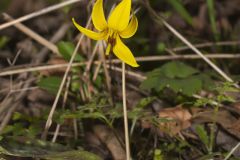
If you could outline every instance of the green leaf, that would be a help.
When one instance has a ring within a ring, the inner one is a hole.
[[[198,79],[195,77],[191,77],[181,80],[179,80],[177,84],[175,81],[175,85],[177,85],[179,86],[177,86],[180,92],[182,91],[182,93],[186,95],[191,96],[195,93],[199,92],[202,88],[202,81]],[[174,88],[172,87],[174,87],[174,85],[170,87]]]
[[[1,133],[2,135],[11,133],[12,134],[15,136],[20,135],[21,135],[25,134],[25,130],[24,125],[20,122],[16,123],[12,124],[14,125],[7,125],[3,130]]]
[[[12,155],[20,157],[41,157],[48,154],[52,154],[57,152],[61,152],[69,150],[70,149],[62,145],[55,143],[48,142],[40,140],[32,139],[24,137],[18,136],[20,137],[4,137],[2,141],[0,141],[0,145],[6,152],[3,153],[7,155]]]
[[[201,74],[194,76],[197,78],[202,81],[203,87],[202,85],[203,89],[209,90],[213,90],[215,86],[215,85],[213,81],[210,77],[211,76],[206,75],[208,74],[202,73]]]
[[[144,114],[146,113],[143,111],[145,107],[155,100],[157,98],[153,97],[148,97],[146,98],[142,98],[136,106],[135,107],[134,106],[132,110],[128,111],[128,118],[133,119],[137,119],[139,118]]]
[[[82,151],[78,150],[80,151],[69,151],[55,154],[49,155],[44,156],[45,159],[48,160],[101,160],[103,159],[98,156],[92,153],[86,151]]]
[[[152,159],[157,160],[163,160],[163,158],[162,151],[159,149],[155,149],[154,152],[154,158]]]
[[[75,48],[74,44],[70,42],[66,42],[62,41],[58,43],[57,46],[60,53],[63,57],[64,59],[68,61],[70,60]],[[84,59],[78,52],[75,58],[75,61],[84,61]]]
[[[214,0],[206,0],[208,11],[210,22],[212,31],[214,35],[215,40],[218,41],[220,37],[220,35],[217,28],[216,17],[214,2]]]
[[[142,82],[140,87],[142,88],[140,89],[150,90],[158,86],[159,84],[159,79],[161,78],[154,76],[156,77],[149,77],[145,80]]]
[[[178,0],[167,0],[167,1],[171,6],[172,4],[172,6],[181,16],[189,25],[192,25],[193,23],[192,17],[189,13],[185,8],[182,3]]]
[[[61,78],[55,76],[51,76],[49,77],[43,78],[38,82],[38,86],[41,88],[45,89],[51,93],[54,94],[56,94],[58,90],[61,83]]]
[[[200,91],[202,87],[202,81],[194,77],[188,77],[190,78],[180,79],[171,79],[167,78],[163,79],[159,79],[159,83],[160,83],[157,89],[160,91],[167,87],[171,89],[175,92],[177,93],[180,92],[186,95],[191,96],[191,95]]]
[[[92,153],[86,151],[80,150],[69,150],[69,148],[62,145],[56,143],[46,142],[47,141],[29,139],[21,137],[7,137],[0,141],[0,153],[2,154],[19,157],[28,157],[45,159],[50,160],[100,160],[102,159],[98,156]]]
[[[6,0],[8,1],[1,1],[0,4],[0,11],[1,13],[6,11],[8,7],[11,3],[13,1],[10,0]]]
[[[168,88],[172,90],[176,93],[181,93],[188,96],[191,96],[196,93],[203,89],[210,89],[213,85],[214,87],[213,82],[210,77],[206,74],[202,73],[199,73],[199,71],[183,63],[179,62],[170,62],[165,64],[159,68],[157,68],[147,74],[147,79],[143,81],[140,87],[143,89],[156,91],[160,92],[165,89]]]
[[[5,36],[1,36],[0,39],[0,49],[4,47],[10,39],[9,37]]]
[[[136,108],[137,107],[138,108],[144,108],[145,107],[156,99],[155,97],[148,97],[146,98],[142,98],[138,103],[136,106],[136,107],[133,107]]]
[[[158,52],[163,53],[165,51],[166,47],[164,43],[158,43],[157,46],[157,51],[160,51]]]
[[[208,135],[206,131],[202,125],[197,125],[196,128],[196,132],[198,135],[203,144],[206,146],[207,149],[209,144],[209,139]]]
[[[180,62],[171,62],[164,64],[161,68],[161,73],[162,71],[163,75],[169,78],[184,78],[194,74],[199,73],[199,71],[192,67]]]

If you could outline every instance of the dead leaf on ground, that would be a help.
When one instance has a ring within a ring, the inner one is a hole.
[[[238,144],[238,141],[236,140],[237,139],[224,132],[220,130],[219,130],[216,136],[216,144],[222,148],[229,152]],[[233,154],[234,156],[239,157],[240,157],[240,148],[238,148]]]
[[[239,128],[240,119],[235,118],[230,112],[225,110],[221,110],[215,113],[214,112],[213,110],[209,110],[196,114],[192,119],[192,123],[196,124],[209,123],[215,122],[221,126],[224,130],[233,135],[239,139],[240,139],[240,126]]]
[[[190,120],[192,116],[190,112],[186,109],[181,106],[176,106],[178,107],[164,109],[160,111],[159,116],[159,118],[163,118],[169,120],[168,122],[160,122],[160,123],[159,127],[160,131],[166,132],[171,135],[175,135],[181,131],[182,130],[187,128],[191,126],[191,124]]]
[[[93,129],[95,134],[96,134],[99,139],[105,144],[110,151],[114,160],[124,160],[126,159],[126,155],[125,151],[119,141],[116,137],[112,130],[108,127],[103,125],[95,125]]]

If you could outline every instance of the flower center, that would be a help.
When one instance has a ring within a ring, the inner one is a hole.
[[[115,45],[116,44],[116,40],[117,32],[112,29],[109,28],[108,31],[107,44],[106,55],[109,55],[110,52]]]

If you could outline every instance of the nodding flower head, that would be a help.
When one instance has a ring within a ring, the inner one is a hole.
[[[121,38],[129,38],[133,36],[136,32],[138,27],[138,21],[135,15],[132,15],[131,20],[130,18],[131,4],[131,0],[122,0],[115,8],[110,15],[107,21],[105,17],[103,9],[103,0],[97,0],[93,7],[92,14],[92,19],[94,26],[98,32],[95,32],[87,29],[77,24],[73,17],[73,19],[72,20],[76,28],[81,32],[92,39],[97,40],[105,40],[107,44],[106,54],[108,56],[111,51],[121,60],[127,64],[133,67],[137,67],[139,66],[136,61],[132,53],[128,47],[122,42]]]

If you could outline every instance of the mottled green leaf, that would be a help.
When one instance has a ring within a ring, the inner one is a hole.
[[[169,78],[184,78],[194,74],[198,73],[199,71],[192,67],[180,62],[170,62],[165,64],[161,67],[161,71],[163,75]]]
[[[0,39],[0,49],[4,47],[10,39],[9,37],[5,36],[1,36]]]
[[[4,138],[0,143],[0,153],[3,154],[18,157],[24,157],[39,158],[49,160],[101,160],[102,158],[92,153],[86,151],[80,150],[69,150],[70,148],[64,146],[56,143],[53,143],[40,140],[27,139],[23,137],[14,138],[12,137],[7,137],[9,138]]]
[[[41,88],[45,89],[51,93],[54,94],[56,94],[58,90],[61,83],[61,79],[60,77],[50,76],[52,77],[48,77],[40,79],[39,83],[38,81],[38,86]]]
[[[103,159],[98,156],[92,153],[85,151],[68,151],[66,152],[65,152],[49,155],[44,156],[43,158],[47,160],[101,160]]]
[[[198,92],[203,89],[209,89],[213,86],[213,82],[210,77],[206,74],[201,73],[197,70],[192,67],[180,62],[170,62],[165,64],[159,68],[157,68],[147,74],[147,79],[143,81],[140,87],[143,89],[156,91],[160,92],[165,89],[168,88],[172,90],[176,93],[181,93],[185,95],[190,96]]]
[[[70,42],[66,42],[62,41],[58,43],[57,46],[60,53],[63,57],[64,59],[68,61],[70,60],[75,48],[74,44]],[[75,61],[82,61],[85,59],[79,54],[77,54],[75,58]]]

